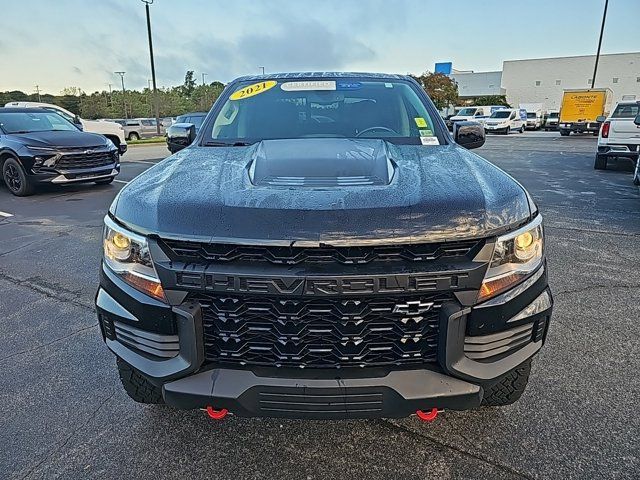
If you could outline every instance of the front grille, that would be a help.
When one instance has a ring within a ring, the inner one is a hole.
[[[442,293],[397,297],[374,296],[351,298],[295,298],[280,296],[252,296],[218,295],[198,292],[189,295],[189,299],[201,303],[203,316],[205,355],[207,361],[221,364],[316,368],[333,368],[355,366],[384,366],[421,364],[435,362],[437,357],[439,312],[443,303],[453,298],[450,293]]]
[[[328,264],[356,265],[382,262],[388,265],[388,262],[405,262],[409,263],[434,261],[446,257],[460,257],[467,256],[479,250],[484,245],[484,240],[476,240],[455,242],[357,247],[317,247],[257,246],[230,244],[213,244],[164,239],[159,243],[171,259],[192,263],[210,263],[229,264],[233,262],[260,262],[287,265],[315,264],[319,263]]]
[[[65,170],[80,169],[93,168],[110,165],[115,163],[115,154],[108,151],[96,151],[98,152],[86,153],[82,152],[76,153],[64,153],[56,163],[56,168]]]

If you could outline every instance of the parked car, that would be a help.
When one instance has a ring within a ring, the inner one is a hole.
[[[601,125],[597,119],[601,117],[607,117],[610,111],[613,94],[611,90],[607,88],[601,89],[573,89],[564,91],[562,101],[558,126],[559,131],[562,136],[568,136],[571,132],[578,133],[592,133],[597,136]]]
[[[483,124],[485,120],[490,117],[492,113],[498,109],[505,108],[500,106],[475,106],[473,107],[465,107],[459,110],[455,115],[450,118],[451,122],[454,123],[461,121],[475,121]]]
[[[136,119],[127,119],[124,123],[124,129],[127,140],[132,141],[139,140],[143,138],[150,138],[158,136],[155,118],[138,118]],[[160,130],[160,134],[164,136],[166,129],[161,121]]]
[[[595,169],[607,169],[608,158],[615,157],[627,158],[637,163],[640,150],[640,129],[635,121],[640,114],[640,101],[623,101],[618,103],[609,118],[601,116],[596,119],[602,124],[598,137],[597,150],[594,166]]]
[[[423,88],[409,76],[376,74],[299,73],[243,77],[228,84],[196,135],[192,124],[173,124],[167,135],[188,136],[189,146],[133,179],[121,190],[105,218],[101,278],[96,303],[102,338],[116,357],[124,389],[136,402],[161,403],[184,409],[205,409],[212,418],[221,419],[229,412],[239,416],[314,418],[402,417],[414,414],[429,421],[443,408],[458,410],[514,403],[525,390],[533,357],[544,344],[552,310],[540,213],[525,188],[493,164],[465,149],[480,147],[486,138],[481,124],[459,121],[452,137]]]
[[[543,123],[544,113],[545,108],[543,103],[521,103],[518,107],[526,112],[526,122],[525,127],[526,129],[537,130],[541,128]]]
[[[558,111],[549,111],[545,119],[544,126],[544,130],[547,131],[553,130],[557,130],[558,127],[559,113]]]
[[[490,133],[500,133],[507,134],[514,132],[524,133],[526,120],[523,120],[522,116],[526,116],[526,111],[519,109],[502,109],[494,112],[484,124],[485,132]]]
[[[208,112],[192,112],[177,117],[174,124],[167,128],[167,147],[170,152],[174,153],[189,145],[190,141],[188,135],[187,137],[176,134],[170,135],[171,131],[178,132],[183,131],[185,126],[190,125],[194,135],[195,136],[198,132]],[[180,129],[174,129],[175,126],[183,127]]]
[[[48,109],[26,108],[0,108],[0,169],[4,182],[11,193],[17,196],[31,195],[39,184],[62,184],[92,182],[99,184],[111,183],[120,170],[119,151],[113,143],[102,135],[84,132],[59,114]]]
[[[128,150],[123,127],[113,122],[89,120],[82,119],[77,115],[63,108],[56,105],[39,102],[9,102],[4,107],[33,108],[44,108],[55,112],[84,131],[90,133],[97,133],[102,135],[109,139],[118,149],[121,156]]]

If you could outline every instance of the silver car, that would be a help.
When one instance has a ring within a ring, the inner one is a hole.
[[[127,119],[124,124],[125,135],[128,140],[138,140],[144,138],[150,138],[158,135],[156,125],[156,120],[153,118],[140,118],[136,119]],[[160,135],[164,135],[166,128],[161,121],[160,128]]]

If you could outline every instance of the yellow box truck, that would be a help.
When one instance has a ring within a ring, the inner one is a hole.
[[[572,132],[578,133],[591,132],[597,136],[601,123],[597,121],[597,117],[602,116],[607,117],[610,112],[613,94],[611,90],[607,88],[600,89],[572,89],[564,91],[561,106],[558,128],[561,135],[568,136]]]

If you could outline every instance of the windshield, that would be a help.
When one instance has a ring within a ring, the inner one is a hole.
[[[552,119],[556,119],[559,118],[559,113],[555,112],[549,114],[548,118]]]
[[[0,114],[0,126],[7,134],[18,133],[27,133],[45,131],[78,131],[77,127],[56,113],[32,112],[4,112]]]
[[[205,138],[228,143],[242,142],[249,143],[265,139],[283,139],[320,137],[360,138],[383,138],[400,143],[437,143],[433,122],[424,104],[407,81],[363,80],[334,80],[322,79],[305,81],[271,80],[256,83],[244,82],[239,84],[221,108]],[[436,140],[430,142],[427,138]]]
[[[462,116],[473,116],[476,112],[477,109],[475,108],[462,108],[457,114],[457,115]]]
[[[640,104],[627,104],[623,105],[618,105],[615,110],[611,117],[612,118],[635,118],[640,112]]]
[[[510,116],[511,112],[507,110],[503,110],[501,111],[497,111],[493,113],[490,117],[491,118],[499,118],[497,119],[507,118]]]
[[[527,118],[530,119],[535,119],[536,117],[536,113],[528,112],[527,113]]]

